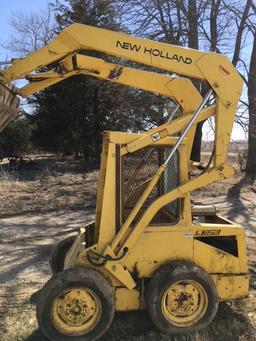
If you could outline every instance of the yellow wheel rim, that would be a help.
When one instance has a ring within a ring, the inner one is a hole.
[[[192,325],[202,318],[208,306],[208,299],[207,294],[205,290],[198,282],[191,280],[184,281],[179,281],[172,284],[166,289],[163,295],[161,302],[161,309],[163,314],[168,321],[172,324],[179,327],[183,327]]]
[[[77,288],[67,289],[63,291],[56,297],[52,303],[51,310],[51,320],[54,326],[57,330],[63,334],[67,335],[78,336],[87,333],[94,328],[97,324],[101,316],[102,308],[100,300],[98,296],[91,290],[87,288],[81,288]]]

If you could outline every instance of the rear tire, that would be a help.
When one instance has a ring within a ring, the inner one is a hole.
[[[64,267],[65,256],[71,247],[76,237],[72,236],[62,240],[58,243],[53,246],[49,262],[51,269],[52,273],[55,274],[61,271],[63,271]]]
[[[111,324],[114,316],[115,308],[115,303],[113,289],[103,275],[96,271],[88,268],[76,268],[66,270],[55,275],[48,281],[41,291],[37,306],[37,318],[39,327],[44,335],[52,341],[92,341],[97,339],[104,334]]]
[[[148,311],[154,324],[163,332],[169,334],[185,334],[201,330],[210,324],[214,318],[218,309],[219,300],[217,291],[215,285],[207,272],[192,263],[180,261],[176,261],[159,269],[152,278],[149,283],[146,294],[146,303]]]

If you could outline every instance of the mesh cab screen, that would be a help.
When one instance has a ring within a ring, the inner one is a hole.
[[[124,222],[142,194],[151,179],[170,152],[171,147],[149,147],[127,155],[123,156],[122,161],[122,217]],[[178,154],[176,153],[166,168],[164,173],[152,191],[134,220],[132,225],[135,225],[149,206],[154,201],[159,197],[177,187],[178,183]],[[173,224],[177,222],[178,218],[178,199],[160,209],[151,222],[151,224]]]

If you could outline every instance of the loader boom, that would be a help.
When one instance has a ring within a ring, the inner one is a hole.
[[[77,69],[76,58],[77,52],[82,50],[103,52],[105,54],[112,55],[170,72],[190,77],[207,81],[216,94],[216,128],[215,165],[223,164],[225,160],[236,110],[240,96],[243,82],[241,78],[233,66],[227,58],[219,54],[208,52],[209,53],[168,44],[138,38],[128,35],[103,29],[80,24],[74,24],[63,30],[52,42],[23,59],[14,60],[12,65],[0,73],[0,82],[8,84],[17,79],[28,77],[29,73],[36,71],[47,65],[55,64],[56,67],[63,62],[64,67],[63,71],[65,75],[65,67],[71,72]],[[127,146],[127,151],[134,151],[138,148],[145,146],[145,137],[142,137],[141,141],[134,142]],[[110,77],[117,79],[122,73],[122,68],[120,68],[118,74]],[[48,86],[51,84],[50,77],[44,86]],[[68,62],[65,64],[66,57],[70,57]]]

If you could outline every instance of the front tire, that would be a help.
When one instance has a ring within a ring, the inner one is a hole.
[[[219,302],[217,290],[211,278],[204,270],[189,262],[178,261],[169,264],[159,269],[152,278],[149,283],[146,295],[146,302],[148,311],[154,324],[163,332],[169,334],[185,334],[201,330],[211,323],[215,316],[217,311]]]
[[[52,341],[92,341],[97,339],[104,334],[112,322],[115,310],[115,303],[113,289],[103,275],[96,271],[88,268],[76,268],[66,270],[55,275],[48,281],[41,291],[39,299],[37,303],[37,316],[39,327],[44,335]]]

